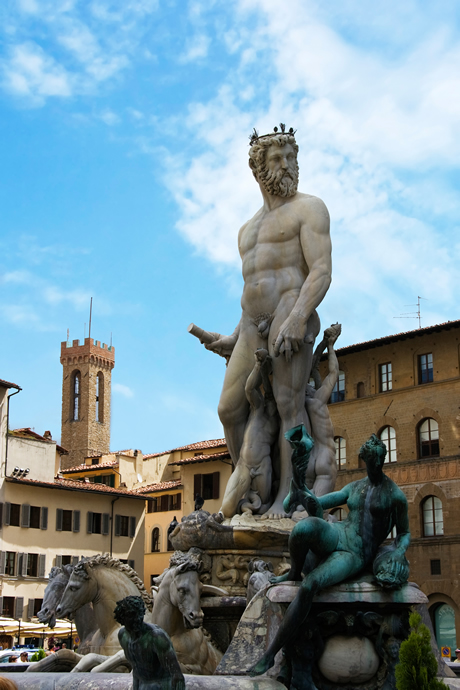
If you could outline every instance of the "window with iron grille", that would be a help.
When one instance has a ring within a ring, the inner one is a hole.
[[[430,567],[431,575],[441,575],[441,560],[439,559],[431,559],[430,562]]]

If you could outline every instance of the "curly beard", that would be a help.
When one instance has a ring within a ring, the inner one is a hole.
[[[298,179],[298,167],[295,172],[288,170],[281,170],[277,172],[270,172],[266,167],[258,172],[258,180],[269,194],[273,196],[279,196],[285,198],[293,197],[297,193]]]

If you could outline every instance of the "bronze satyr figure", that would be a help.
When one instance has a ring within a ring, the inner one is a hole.
[[[156,625],[144,622],[145,605],[141,597],[129,596],[117,602],[114,612],[114,617],[122,626],[118,633],[119,641],[124,651],[126,657],[133,667],[133,690],[185,690],[185,680],[170,639],[163,629]]]

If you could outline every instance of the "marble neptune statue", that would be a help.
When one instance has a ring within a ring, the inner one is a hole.
[[[208,349],[227,358],[228,364],[218,410],[233,463],[238,465],[250,408],[245,387],[254,366],[254,353],[259,349],[267,349],[272,363],[272,389],[279,416],[279,466],[275,467],[277,490],[265,513],[266,517],[284,517],[283,500],[289,489],[290,473],[290,449],[284,434],[293,427],[302,424],[310,429],[305,403],[305,393],[311,370],[314,341],[321,328],[316,309],[323,299],[331,283],[331,250],[329,214],[325,205],[318,197],[298,192],[298,148],[292,128],[287,133],[281,124],[281,130],[261,137],[254,131],[249,152],[249,165],[262,193],[263,205],[239,231],[238,244],[241,257],[244,282],[241,319],[232,335],[202,332],[208,338],[202,338],[189,327],[190,331],[199,337]]]

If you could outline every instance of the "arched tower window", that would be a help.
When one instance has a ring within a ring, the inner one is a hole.
[[[342,437],[338,436],[334,438],[336,459],[338,469],[343,469],[346,464],[346,440]]]
[[[152,530],[151,545],[151,551],[154,552],[159,552],[160,550],[160,531],[158,527],[156,527]]]
[[[98,422],[103,422],[103,411],[104,407],[103,403],[104,397],[104,378],[102,372],[98,372],[96,379],[96,395],[95,420]]]
[[[435,496],[429,496],[422,502],[422,512],[423,534],[425,537],[434,536],[443,536],[443,512],[441,500]]]
[[[432,418],[425,418],[420,424],[418,428],[418,452],[419,458],[439,456],[439,430],[437,421]]]
[[[396,462],[397,458],[396,441],[396,433],[394,428],[390,426],[385,426],[381,431],[379,435],[380,440],[386,445],[387,453],[385,459],[385,463]]]
[[[341,401],[345,400],[345,374],[343,371],[339,371],[338,379],[333,389],[330,400],[331,403],[341,402]]]
[[[81,411],[81,372],[77,370],[73,372],[71,382],[71,417],[72,421],[77,421],[80,419]]]

